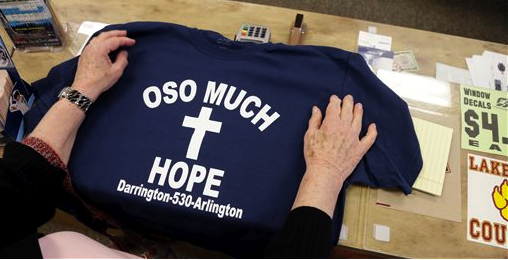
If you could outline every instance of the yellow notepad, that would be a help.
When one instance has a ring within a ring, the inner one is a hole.
[[[441,196],[445,176],[445,172],[449,154],[453,131],[453,129],[427,121],[412,117],[416,133],[418,138],[423,159],[423,165],[422,170],[412,188],[435,195]]]

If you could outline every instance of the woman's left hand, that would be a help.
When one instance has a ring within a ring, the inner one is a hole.
[[[114,30],[112,31],[104,32],[92,39],[90,43],[85,48],[79,60],[74,82],[72,87],[82,93],[93,101],[97,99],[99,95],[107,90],[118,81],[128,63],[128,53],[124,50],[118,53],[115,62],[112,62],[108,55],[112,52],[123,46],[131,46],[135,44],[135,40],[127,37],[127,31]]]

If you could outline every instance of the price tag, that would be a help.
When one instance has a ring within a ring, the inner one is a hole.
[[[507,120],[508,114],[508,93],[499,91],[482,88],[461,85],[461,115],[462,113],[461,147],[464,149],[474,150],[489,153],[508,156],[508,124]]]

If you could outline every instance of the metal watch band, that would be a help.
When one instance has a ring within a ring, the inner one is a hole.
[[[87,111],[92,103],[92,101],[87,97],[77,90],[74,89],[70,87],[66,87],[64,88],[63,88],[58,96],[60,98],[64,98],[73,103],[79,108],[85,112]]]

